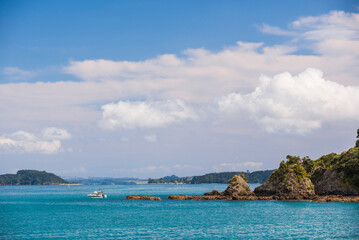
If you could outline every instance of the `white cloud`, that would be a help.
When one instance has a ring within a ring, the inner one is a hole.
[[[144,138],[145,140],[152,143],[157,142],[157,136],[155,135],[145,135]]]
[[[81,79],[82,81],[22,83],[0,84],[0,112],[4,113],[0,119],[0,125],[18,129],[22,123],[47,121],[77,125],[85,125],[100,119],[102,114],[108,114],[102,118],[106,128],[144,128],[166,126],[193,118],[193,116],[187,118],[173,115],[171,110],[159,110],[151,103],[158,102],[175,101],[180,98],[197,114],[196,106],[202,107],[212,103],[213,99],[234,92],[248,93],[258,85],[258,79],[261,74],[271,76],[283,72],[298,73],[309,67],[321,69],[329,80],[344,86],[349,85],[358,85],[359,67],[358,14],[337,11],[320,16],[301,18],[290,24],[288,30],[265,25],[261,28],[263,32],[289,36],[294,36],[292,40],[276,46],[269,46],[263,43],[238,42],[219,51],[210,51],[203,48],[186,50],[180,54],[165,54],[142,61],[116,61],[108,59],[92,59],[81,61],[71,61],[64,71]],[[140,99],[144,101],[136,103],[150,112],[150,117],[162,116],[156,120],[144,120],[144,116],[134,102],[124,101],[130,99]],[[315,53],[302,55],[296,53],[308,48]],[[116,102],[120,99],[124,100],[117,103],[105,104],[102,112],[97,109],[98,105],[111,102]],[[126,107],[131,109],[127,112],[133,114],[133,119],[123,114]],[[316,128],[318,122],[314,120],[312,128]],[[302,124],[307,125],[308,120]]]
[[[21,69],[17,67],[4,67],[3,70],[3,74],[7,75],[10,79],[15,80],[22,80],[30,78],[35,76],[35,72],[27,71]]]
[[[315,52],[325,55],[344,56],[358,57],[359,53],[359,14],[355,13],[348,13],[341,11],[332,11],[330,13],[318,16],[302,17],[290,24],[290,30],[286,30],[264,24],[260,29],[262,32],[277,35],[288,36],[292,35],[296,40],[296,42],[300,41],[305,42],[306,47],[311,49]]]
[[[248,169],[242,169],[244,168],[258,168],[262,166],[263,164],[262,162],[248,161],[244,162],[234,163],[221,163],[211,168],[215,171],[243,171]]]
[[[152,128],[163,127],[186,120],[196,120],[198,117],[194,111],[184,103],[184,101],[177,99],[178,100],[173,100],[150,102],[140,102],[120,101],[117,103],[111,103],[102,106],[103,114],[103,119],[101,123],[103,127],[111,129],[116,128],[125,128],[129,129],[138,128]]]
[[[46,128],[42,130],[42,134],[44,138],[49,139],[69,139],[71,138],[71,134],[66,130],[65,129],[61,129],[53,127],[49,128]]]
[[[351,120],[358,121],[359,117],[359,87],[344,86],[331,81],[325,80],[321,71],[316,69],[308,69],[296,76],[293,76],[288,72],[277,75],[271,78],[262,75],[258,86],[254,91],[248,94],[232,93],[219,99],[218,102],[219,109],[224,112],[238,114],[242,116],[248,116],[256,121],[269,132],[273,132],[306,133],[318,128],[325,122],[345,120]]]
[[[33,133],[28,132],[24,131],[18,131],[9,135],[4,135],[0,136],[0,151],[6,152],[17,153],[25,153],[23,152],[31,153],[50,154],[54,154],[59,152],[61,148],[61,139],[67,139],[65,138],[59,138],[58,134],[51,138],[50,135],[41,134],[37,135]],[[48,128],[43,130],[43,133],[51,133],[51,129],[56,129],[54,128]],[[70,134],[64,129],[58,129],[57,128],[58,132]]]

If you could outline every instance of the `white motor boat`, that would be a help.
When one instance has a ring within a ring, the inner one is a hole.
[[[107,198],[107,195],[103,194],[102,191],[94,191],[94,193],[90,194],[88,194],[88,197],[93,198]]]

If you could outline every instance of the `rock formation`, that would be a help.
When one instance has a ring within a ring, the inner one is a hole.
[[[212,190],[212,192],[209,192],[203,194],[206,196],[217,196],[222,194],[217,190],[215,189],[216,190]]]
[[[242,176],[238,175],[235,175],[229,182],[230,184],[225,191],[220,194],[226,196],[231,196],[234,198],[236,198],[242,196],[254,196],[254,194],[247,183]]]
[[[170,195],[168,198],[172,200],[232,200],[232,197],[228,196],[219,195],[215,195],[197,196],[179,195]]]
[[[320,202],[359,202],[359,140],[357,140],[356,147],[352,148],[347,151],[340,154],[331,153],[313,161],[307,157],[301,158],[287,155],[287,162],[282,161],[278,169],[275,170],[265,183],[255,188],[253,194],[245,180],[239,175],[234,176],[226,190],[221,193],[217,190],[207,193],[203,196],[171,195],[169,198],[179,200],[310,200]],[[357,131],[359,139],[359,128]]]
[[[228,181],[230,184],[227,188],[226,190],[221,193],[217,190],[212,190],[214,191],[203,194],[206,196],[221,196],[225,198],[230,198],[237,199],[238,197],[245,196],[254,196],[254,194],[245,180],[243,176],[239,175],[235,175],[232,179]]]
[[[315,194],[313,185],[310,179],[303,166],[300,158],[298,157],[287,156],[288,162],[282,161],[279,168],[274,171],[273,173],[265,183],[255,188],[254,193],[258,196],[274,196],[278,199],[283,200],[290,200],[311,199]]]
[[[151,196],[135,195],[129,195],[131,196],[127,196],[124,200],[153,200],[151,201],[156,200],[163,200],[159,197]]]

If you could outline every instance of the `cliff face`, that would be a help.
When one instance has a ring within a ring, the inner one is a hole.
[[[302,160],[298,157],[287,156],[288,162],[282,161],[279,168],[274,171],[273,173],[265,183],[255,188],[254,193],[258,196],[269,196],[273,195],[281,199],[308,199],[312,198],[315,194],[313,185],[310,179],[303,166]]]
[[[325,155],[318,159],[312,162],[308,168],[311,172],[311,179],[315,186],[315,190],[316,194],[321,195],[339,195],[350,196],[359,195],[359,147],[354,147],[345,152],[338,154],[333,153],[331,154]]]
[[[359,191],[352,186],[345,184],[345,176],[344,172],[338,172],[334,170],[329,169],[324,172],[321,177],[315,181],[314,180],[316,194],[321,195],[342,195],[346,196],[355,195],[359,195]]]

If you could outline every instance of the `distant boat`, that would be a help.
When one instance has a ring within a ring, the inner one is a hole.
[[[102,191],[94,191],[94,193],[90,194],[88,194],[88,197],[91,198],[107,198],[107,195],[103,194]]]

